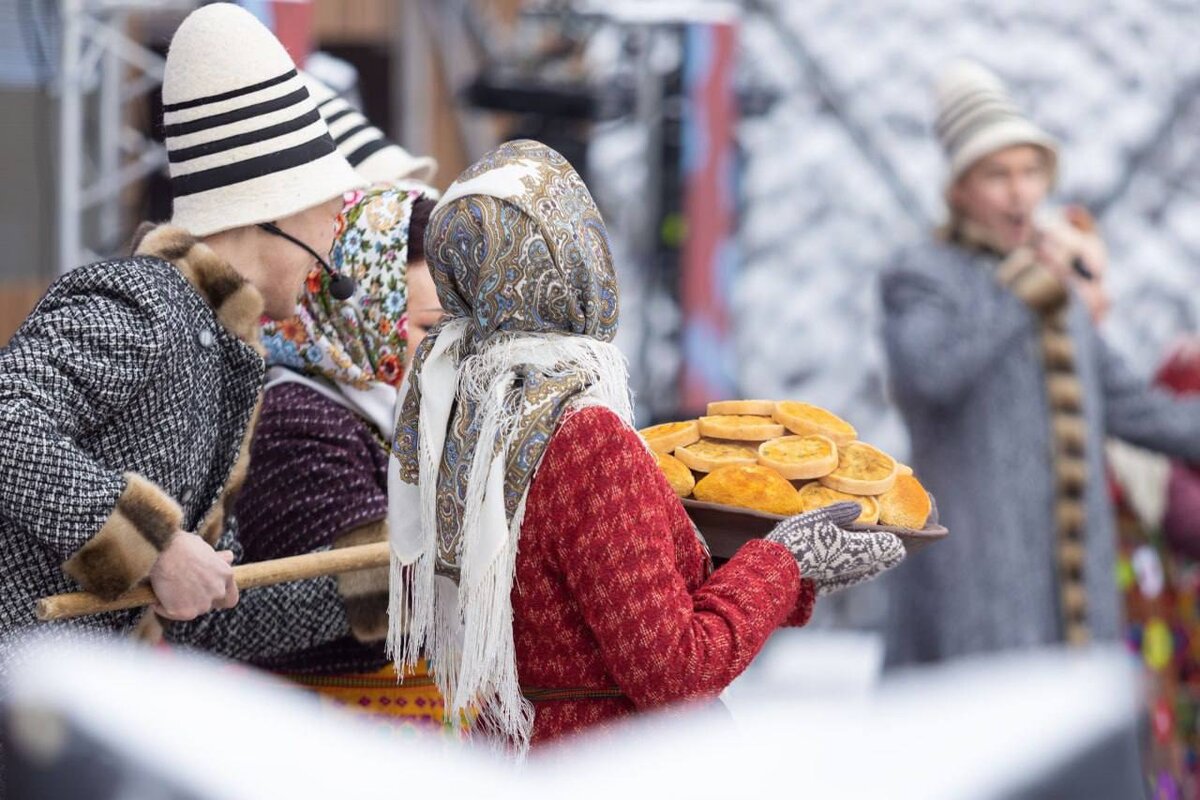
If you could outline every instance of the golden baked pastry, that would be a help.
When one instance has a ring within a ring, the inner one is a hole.
[[[690,496],[695,485],[695,479],[690,469],[678,459],[670,455],[658,453],[656,457],[659,467],[663,472],[674,492],[681,498]]]
[[[818,480],[826,486],[850,494],[868,496],[880,495],[892,488],[896,478],[896,462],[892,457],[873,447],[862,442],[853,442],[839,447],[839,462],[836,470]]]
[[[846,501],[858,503],[862,509],[860,516],[854,521],[858,524],[876,524],[880,518],[880,506],[875,497],[851,495],[827,487],[817,482],[806,485],[798,491],[803,512],[807,512]]]
[[[671,422],[653,426],[640,430],[640,434],[654,453],[669,453],[679,447],[691,444],[699,440],[700,436],[698,423],[693,420],[681,422]]]
[[[758,462],[758,451],[754,445],[740,442],[733,442],[710,439],[702,439],[697,442],[675,450],[675,457],[685,465],[693,470],[700,472],[709,472],[721,466],[736,465],[752,465]]]
[[[912,476],[914,473],[913,469],[909,466],[900,462],[897,462],[897,476]]]
[[[710,402],[707,407],[707,414],[711,416],[724,415],[745,415],[771,417],[774,410],[775,402],[770,400],[729,400]]]
[[[788,516],[800,513],[801,506],[798,492],[789,482],[772,469],[755,464],[751,465],[736,465],[719,467],[698,481],[694,490],[694,497],[701,501],[745,508]]]
[[[737,441],[763,441],[785,435],[784,426],[765,416],[741,415],[714,415],[699,418],[699,428],[702,436]]]
[[[794,434],[801,435],[810,435],[814,434],[826,436],[839,446],[853,442],[857,439],[857,432],[849,423],[825,409],[808,404],[792,401],[777,402],[772,416],[775,421],[781,424]]]
[[[878,497],[880,512],[880,522],[885,525],[918,530],[924,529],[932,509],[932,504],[928,493],[915,477],[902,475],[897,477],[894,487]]]
[[[818,478],[831,473],[838,465],[837,447],[829,438],[820,435],[798,436],[792,435],[769,440],[758,447],[758,464],[774,469],[788,480],[802,480]]]

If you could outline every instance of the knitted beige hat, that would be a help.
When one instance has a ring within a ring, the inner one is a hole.
[[[381,130],[371,125],[361,113],[324,83],[307,73],[300,72],[339,150],[360,175],[372,183],[389,182],[408,179],[429,183],[437,169],[437,161],[430,157],[415,157],[402,147],[387,139]]]
[[[250,12],[230,3],[217,3],[195,10],[183,22],[171,41],[163,83],[163,122],[174,203],[172,222],[198,236],[282,218],[325,202],[365,183],[338,151],[289,55],[277,39]]]
[[[949,163],[950,171],[947,186],[952,185],[978,160],[992,153],[1016,145],[1033,145],[1043,149],[1048,156],[1052,182],[1057,172],[1058,142],[1024,115],[1013,100],[1003,83],[994,73],[974,62],[962,61],[951,65],[941,76],[936,89],[937,114],[935,128]]]

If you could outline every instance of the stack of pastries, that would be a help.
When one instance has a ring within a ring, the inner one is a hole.
[[[833,413],[819,407],[795,401],[737,400],[709,403],[706,415],[698,419],[657,425],[640,431],[675,492],[683,498],[783,515],[794,515],[844,501],[857,501],[863,512],[856,522],[919,530],[925,527],[931,512],[931,498],[909,468],[879,449],[858,440],[854,427]]]

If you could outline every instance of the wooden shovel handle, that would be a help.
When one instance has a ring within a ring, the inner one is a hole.
[[[239,590],[385,566],[389,564],[389,546],[386,541],[369,544],[311,553],[237,566],[233,569],[235,581]],[[111,600],[106,600],[88,592],[76,592],[44,597],[37,602],[36,614],[39,621],[58,620],[141,607],[156,603],[156,598],[150,586],[142,584]]]

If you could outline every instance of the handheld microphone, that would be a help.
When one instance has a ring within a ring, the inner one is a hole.
[[[1075,272],[1083,278],[1090,281],[1095,279],[1095,275],[1090,268],[1089,269],[1081,257],[1075,256],[1072,260],[1071,265]]]
[[[272,234],[283,238],[302,248],[318,262],[331,278],[330,293],[333,298],[339,301],[345,301],[352,297],[357,287],[356,281],[348,275],[335,271],[329,263],[306,244],[297,238],[285,232],[272,222],[259,223],[258,227]]]
[[[1091,214],[1084,206],[1078,205],[1066,206],[1064,213],[1067,220],[1075,229],[1087,234],[1094,233],[1096,226],[1095,221]],[[1079,255],[1075,255],[1070,264],[1077,274],[1086,280],[1091,281],[1095,279],[1095,274]]]

